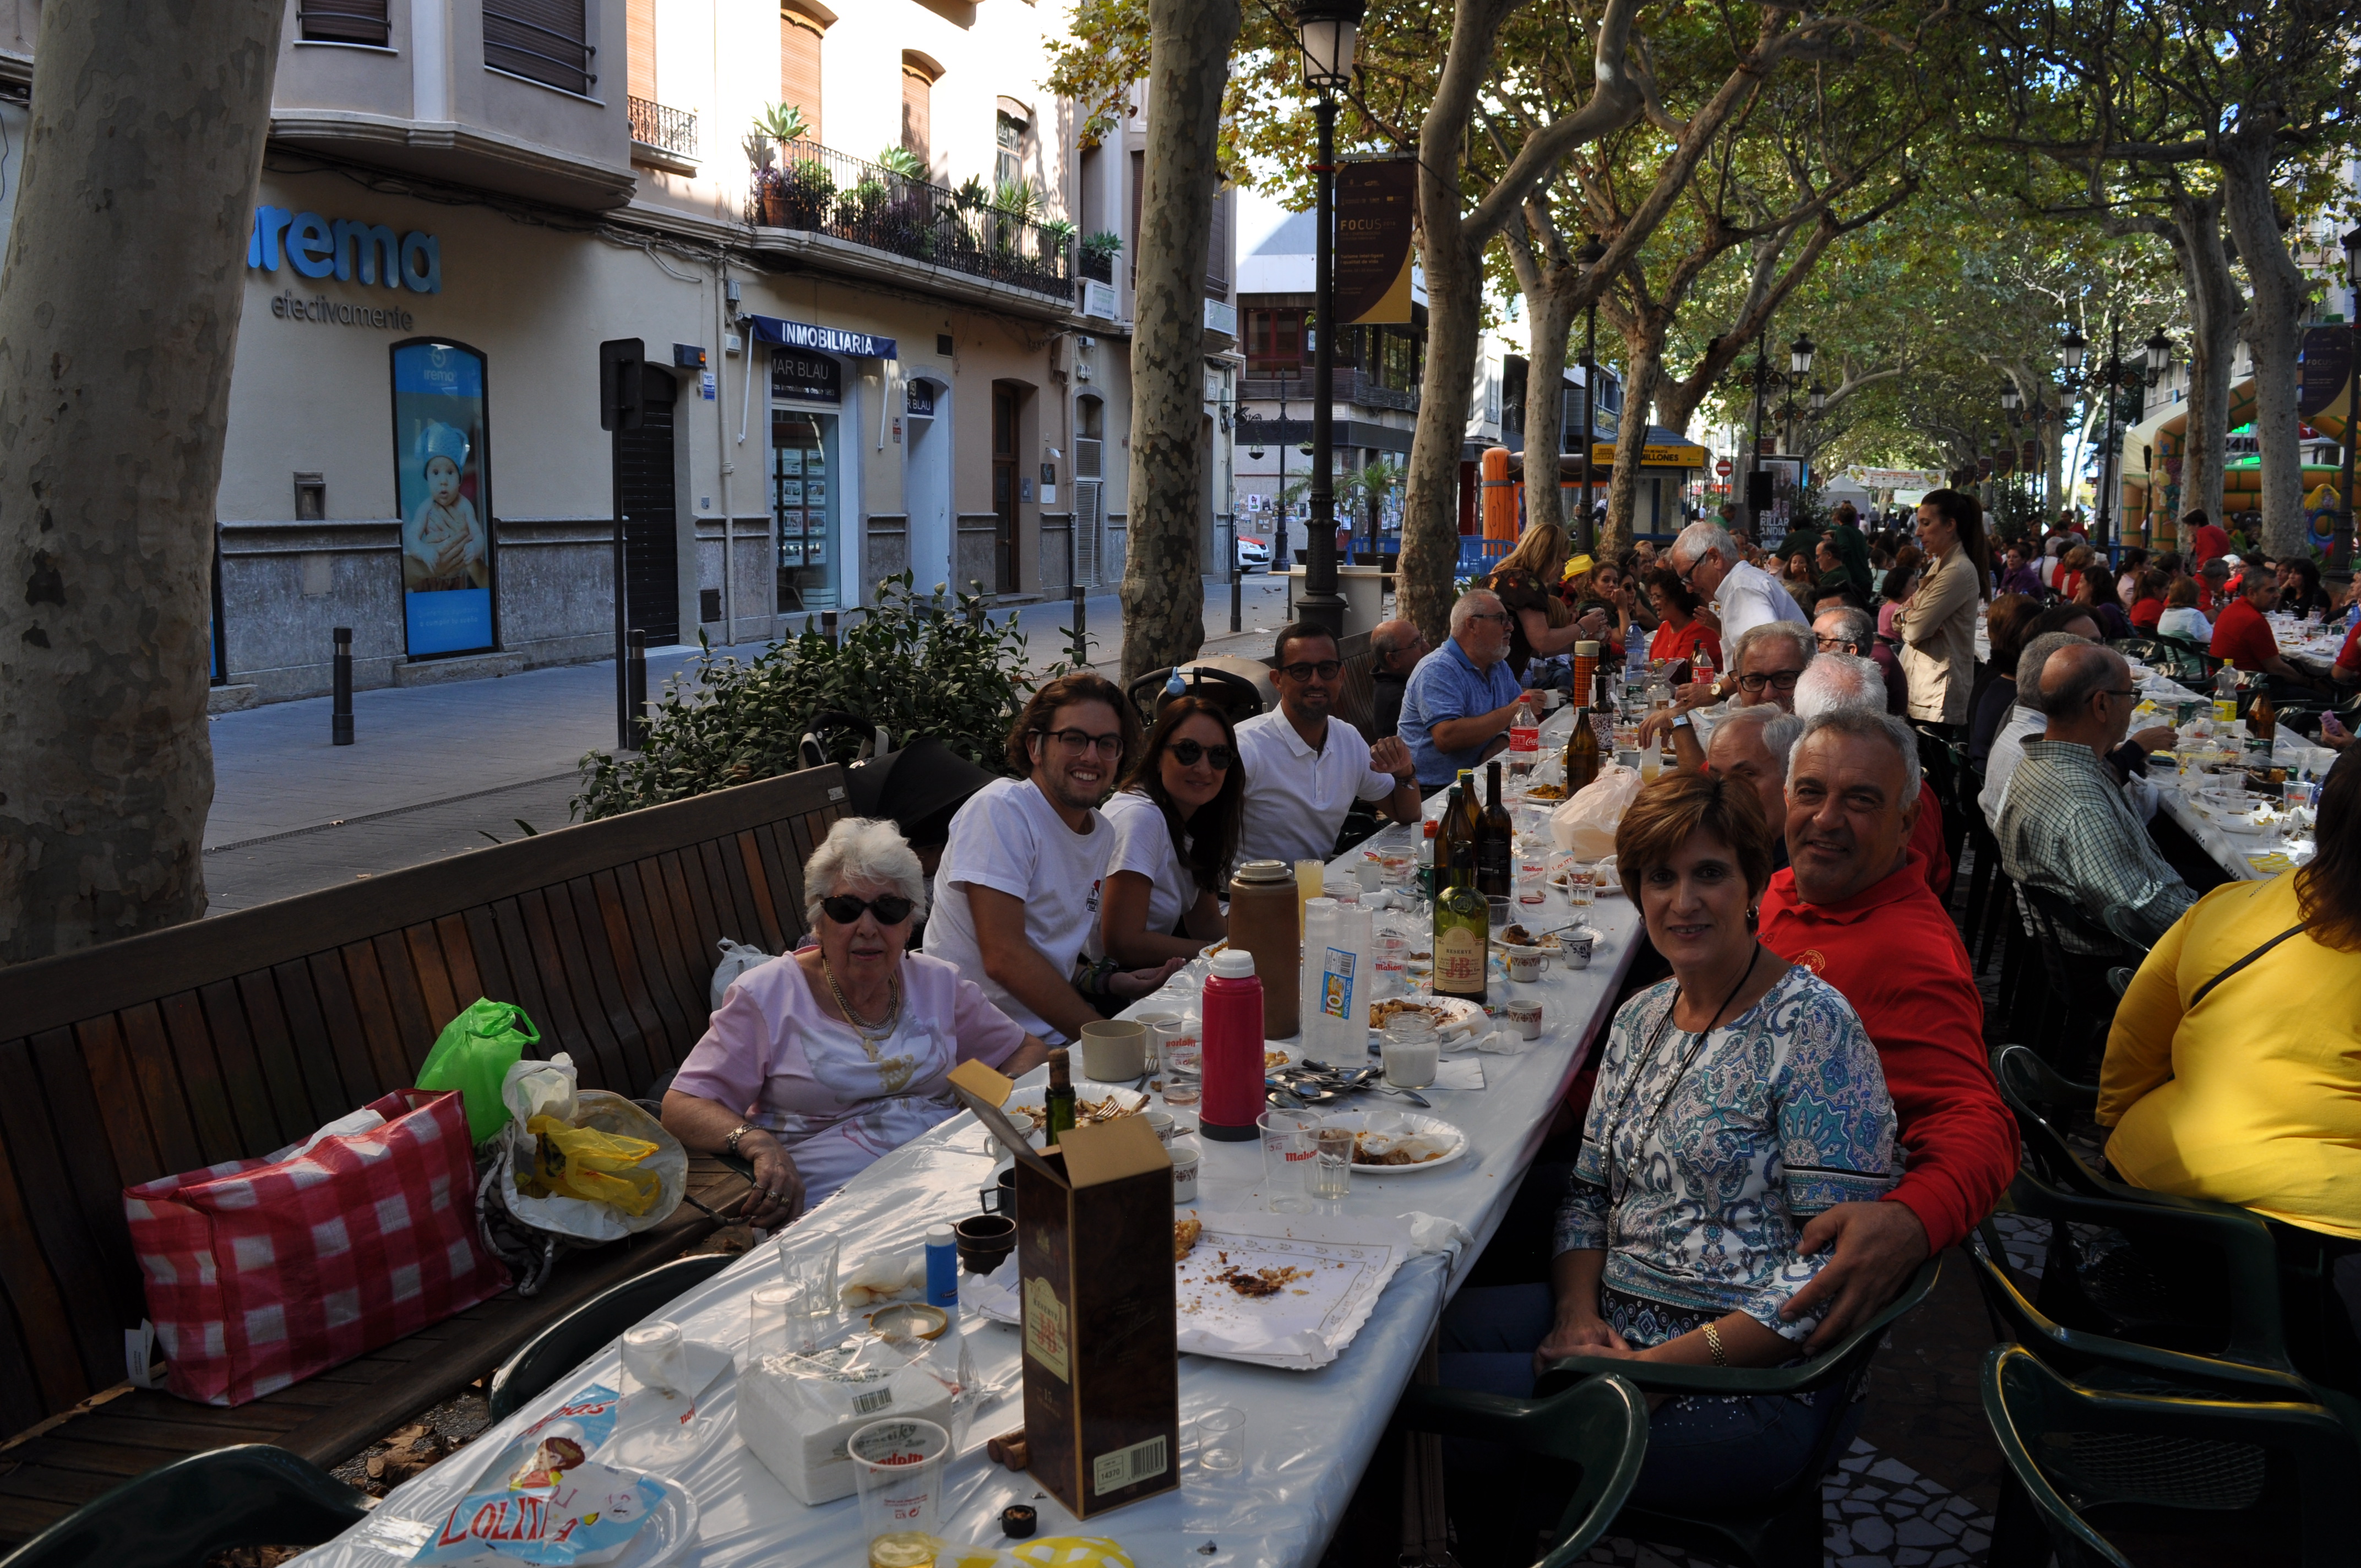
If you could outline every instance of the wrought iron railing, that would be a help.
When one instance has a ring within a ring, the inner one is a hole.
[[[747,220],[757,226],[809,231],[1071,302],[1075,292],[1075,248],[1071,225],[1040,223],[999,206],[979,182],[956,192],[804,140],[781,145],[758,137]]]
[[[1340,366],[1334,371],[1335,400],[1360,406],[1415,411],[1421,402],[1418,389],[1402,390],[1386,387],[1377,378],[1355,367]],[[1314,384],[1308,369],[1298,375],[1277,376],[1251,370],[1242,382],[1241,398],[1254,400],[1310,400]]]
[[[485,63],[496,69],[577,93],[587,94],[598,79],[592,67],[597,50],[585,37],[555,29],[505,9],[494,0],[488,0],[483,8]]]
[[[697,116],[695,111],[678,109],[635,96],[628,97],[628,111],[632,142],[691,160],[697,157]]]

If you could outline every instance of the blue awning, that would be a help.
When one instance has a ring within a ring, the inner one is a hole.
[[[895,339],[749,313],[743,319],[749,323],[754,341],[851,356],[899,359]]]

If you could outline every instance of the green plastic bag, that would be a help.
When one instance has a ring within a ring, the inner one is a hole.
[[[521,1059],[527,1047],[538,1045],[541,1036],[523,1010],[513,1004],[479,998],[445,1025],[421,1070],[416,1087],[432,1090],[456,1090],[461,1092],[473,1142],[479,1145],[500,1133],[511,1117],[500,1093],[508,1069]]]

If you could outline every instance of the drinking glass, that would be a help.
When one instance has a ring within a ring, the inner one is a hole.
[[[1271,1212],[1300,1213],[1310,1212],[1304,1194],[1312,1165],[1316,1157],[1315,1132],[1321,1118],[1302,1112],[1271,1109],[1257,1117],[1264,1157],[1264,1191],[1266,1206]]]
[[[811,1230],[806,1225],[790,1226],[775,1242],[785,1284],[795,1292],[790,1307],[796,1315],[810,1321],[836,1317],[840,1303],[837,1285],[840,1236],[835,1230]],[[812,1332],[808,1321],[804,1332]]]
[[[1578,908],[1594,905],[1596,894],[1597,872],[1595,868],[1587,864],[1576,862],[1568,864],[1565,869],[1566,884],[1570,904]]]
[[[863,1535],[868,1542],[867,1561],[872,1568],[923,1568],[933,1562],[941,1513],[943,1471],[950,1445],[950,1432],[933,1421],[913,1419],[889,1419],[857,1429],[847,1442],[846,1452],[854,1467]]]
[[[1159,1053],[1163,1069],[1163,1100],[1168,1106],[1196,1106],[1202,1100],[1202,1047],[1201,1036],[1196,1033],[1194,1020],[1183,1020],[1182,1032],[1162,1044]]]
[[[1206,1475],[1231,1475],[1243,1472],[1244,1411],[1228,1406],[1206,1410],[1196,1420],[1197,1467]]]
[[[1487,895],[1488,925],[1492,929],[1497,930],[1508,925],[1510,911],[1511,900],[1504,895]]]
[[[1149,1088],[1151,1092],[1160,1091],[1164,1045],[1180,1035],[1185,1020],[1177,1013],[1152,1012],[1135,1015],[1135,1020],[1144,1026],[1148,1035],[1146,1065],[1150,1080]]]
[[[1323,1125],[1314,1133],[1315,1157],[1308,1173],[1306,1190],[1312,1198],[1323,1200],[1342,1200],[1350,1194],[1351,1167],[1356,1134],[1350,1126]]]
[[[810,1331],[811,1319],[801,1310],[805,1287],[771,1284],[756,1288],[750,1299],[750,1321],[744,1368],[752,1368],[767,1356],[778,1354],[809,1354],[817,1346]]]

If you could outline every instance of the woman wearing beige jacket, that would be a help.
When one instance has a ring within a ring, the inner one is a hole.
[[[1901,663],[1909,688],[1908,712],[1911,719],[1948,726],[1962,726],[1967,719],[1973,679],[1975,625],[1981,603],[1991,596],[1990,557],[1981,506],[1973,496],[1952,488],[1927,492],[1916,510],[1916,536],[1928,562],[1910,600],[1895,619]]]

